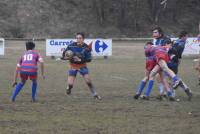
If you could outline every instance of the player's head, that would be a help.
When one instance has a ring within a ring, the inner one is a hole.
[[[83,44],[85,38],[85,34],[82,32],[80,32],[76,34],[76,39],[78,44]]]
[[[164,36],[163,29],[162,31],[161,27],[156,27],[152,30],[153,34],[152,32],[153,39],[154,37],[156,39]]]
[[[168,39],[166,39],[166,45],[170,45],[170,47],[173,43],[170,38]]]
[[[144,48],[148,48],[153,46],[153,43],[150,41],[148,41],[148,43],[147,41],[144,47]]]
[[[145,46],[152,46],[154,44],[150,41],[146,42]]]
[[[197,35],[197,40],[200,41],[200,34]]]
[[[179,35],[179,38],[183,40],[187,40],[188,36],[188,33],[185,31],[181,31]]]
[[[30,41],[26,42],[26,50],[33,50],[35,47],[35,43],[34,43]]]

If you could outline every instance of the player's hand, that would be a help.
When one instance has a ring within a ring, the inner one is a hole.
[[[15,80],[12,85],[12,87],[14,87],[18,84],[17,83]]]
[[[180,58],[178,63],[180,66],[181,60]]]
[[[44,75],[42,75],[42,79],[46,79],[46,76]]]
[[[62,60],[68,60],[70,58],[66,57],[62,57],[58,59]]]
[[[77,56],[74,56],[73,59],[74,61],[79,62],[82,60]]]
[[[43,74],[41,75],[43,80],[46,79],[46,76]]]
[[[199,69],[200,71],[200,67],[196,65],[194,68],[196,68],[194,69],[198,71]]]
[[[61,58],[56,58],[56,61],[64,60],[62,56]]]

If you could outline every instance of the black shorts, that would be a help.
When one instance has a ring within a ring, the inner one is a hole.
[[[178,74],[178,66],[174,67],[168,67],[176,74]]]
[[[178,74],[178,63],[174,64],[168,64],[169,69],[170,69],[176,74]]]

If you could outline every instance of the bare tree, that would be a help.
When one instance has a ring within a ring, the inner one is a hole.
[[[138,0],[134,0],[134,28],[135,32],[137,32],[138,26]]]
[[[105,0],[94,0],[93,2],[93,6],[96,13],[97,21],[100,25],[103,25],[105,20]]]
[[[199,22],[199,35],[200,33],[200,20]]]
[[[126,10],[127,6],[127,0],[120,0],[120,3],[119,14],[120,12],[118,21],[119,23],[119,27],[121,28],[126,27],[126,17],[127,19],[126,15],[127,16]]]
[[[165,10],[166,9],[167,3],[169,1],[165,0],[148,0],[148,3],[150,7],[151,12],[153,19],[153,21],[157,24],[159,20],[160,12],[161,14],[162,9]]]

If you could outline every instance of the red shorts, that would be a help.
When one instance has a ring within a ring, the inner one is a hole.
[[[165,61],[167,63],[169,61],[169,57],[167,53],[157,53],[155,54],[156,60],[156,62],[160,62],[158,61],[161,60],[161,59]]]
[[[31,80],[37,79],[37,75],[33,75],[25,74],[20,74],[20,78],[24,80],[28,80],[28,78]]]
[[[156,61],[154,60],[146,60],[146,70],[151,71],[155,66],[156,65]]]

